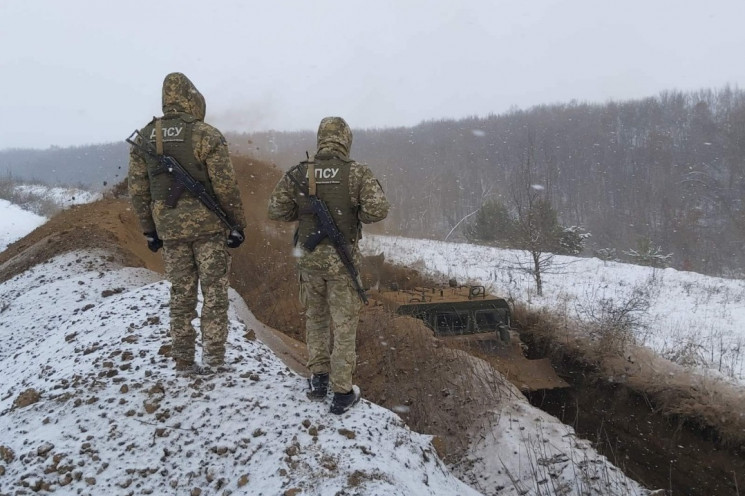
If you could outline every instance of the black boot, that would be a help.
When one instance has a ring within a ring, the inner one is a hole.
[[[313,374],[311,378],[308,381],[310,389],[306,394],[308,398],[314,401],[322,401],[326,398],[329,384],[329,376],[328,372],[323,374]]]
[[[347,393],[334,393],[333,399],[330,410],[331,413],[339,415],[347,411],[360,401],[361,393],[359,387],[354,385],[351,391]]]

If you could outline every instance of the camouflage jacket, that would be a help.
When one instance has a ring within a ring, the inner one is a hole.
[[[184,74],[172,73],[166,76],[163,85],[163,112],[166,117],[181,113],[193,116],[197,119],[192,129],[192,146],[195,159],[205,167],[215,197],[230,218],[243,228],[247,225],[233,166],[230,159],[226,140],[217,129],[203,122],[206,109],[204,98]],[[151,197],[148,161],[153,160],[132,147],[130,151],[128,182],[130,198],[143,232],[156,231],[162,240],[192,240],[202,236],[226,230],[223,223],[197,199],[187,192],[182,195],[175,208],[168,208],[163,201],[153,201]]]
[[[366,165],[353,161],[348,164],[350,168],[349,181],[349,192],[353,205],[357,206],[359,220],[363,223],[371,223],[381,221],[387,216],[390,206],[378,181]],[[269,201],[268,214],[270,219],[289,222],[298,220],[298,208],[297,197],[301,194],[297,186],[285,175],[278,183],[272,193]],[[332,275],[347,273],[332,245],[319,245],[313,252],[309,252],[300,246],[301,254],[298,260],[298,268],[302,270],[323,272]],[[360,266],[361,256],[356,242],[353,248],[353,255],[356,265]]]

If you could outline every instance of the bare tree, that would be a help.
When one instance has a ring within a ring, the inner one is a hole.
[[[515,245],[529,253],[533,265],[524,269],[532,275],[536,285],[536,292],[541,297],[543,293],[542,275],[553,263],[554,254],[549,251],[557,241],[557,232],[558,224],[555,212],[545,194],[545,188],[536,176],[534,165],[532,141],[530,140],[523,165],[518,171],[513,182],[512,194],[515,211],[515,224],[514,229]]]

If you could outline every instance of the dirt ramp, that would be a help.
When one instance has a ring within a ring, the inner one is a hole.
[[[270,194],[283,172],[275,166],[243,156],[233,156],[233,161],[247,219],[246,242],[236,250],[231,250],[233,261],[231,273],[231,284],[247,302],[260,320],[275,328],[282,329],[288,334],[302,339],[301,324],[301,310],[297,299],[298,289],[293,257],[291,253],[292,225],[267,221],[267,207]],[[143,267],[162,273],[164,269],[161,253],[154,254],[148,250],[139,223],[132,210],[125,181],[113,187],[102,199],[92,203],[75,206],[62,211],[38,228],[0,253],[0,282],[5,280],[61,253],[79,249],[106,249],[126,266]]]
[[[290,337],[304,341],[302,309],[298,300],[298,287],[295,260],[292,254],[293,224],[269,221],[267,217],[268,201],[274,187],[285,172],[275,166],[244,156],[235,156],[233,159],[248,225],[245,231],[246,240],[237,250],[232,250],[231,285],[241,295],[258,319],[273,328],[281,330]]]
[[[79,249],[101,248],[110,251],[113,256],[118,256],[126,266],[145,267],[162,273],[163,266],[161,257],[150,252],[143,240],[139,225],[132,212],[127,198],[110,196],[93,203],[74,206],[61,212],[25,237],[9,246],[4,252],[0,253],[0,281],[6,280],[36,264],[43,262],[61,253]]]
[[[144,267],[163,273],[163,264],[161,254],[154,254],[148,250],[139,223],[132,210],[125,181],[115,186],[101,199],[92,203],[73,206],[60,212],[41,226],[0,253],[0,280],[5,280],[35,264],[46,260],[58,254],[77,249],[102,248],[121,253],[127,265]],[[256,234],[273,230],[266,228],[266,213],[268,197],[274,185],[283,173],[274,166],[245,157],[233,157],[234,163],[249,225],[246,230],[248,241],[244,246],[232,252],[235,258],[243,258],[253,254],[252,246],[266,245],[266,234]]]
[[[379,306],[368,309],[362,313],[358,333],[358,363],[356,379],[366,398],[397,413],[415,431],[437,436],[435,444],[441,457],[448,461],[454,461],[464,454],[469,442],[468,433],[481,415],[498,407],[507,398],[521,396],[520,391],[510,383],[488,363],[464,351],[452,348],[433,336],[431,331],[419,319],[394,315]]]

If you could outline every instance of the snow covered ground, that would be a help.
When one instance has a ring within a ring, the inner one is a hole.
[[[560,494],[565,495],[641,495],[648,494],[558,420],[530,406],[519,393],[483,417],[483,424],[476,427],[470,455],[453,467],[446,467],[435,454],[428,436],[411,432],[393,412],[364,401],[339,418],[328,413],[328,404],[309,403],[304,396],[306,380],[288,369],[266,346],[252,338],[251,328],[260,326],[237,294],[232,294],[228,358],[235,370],[215,377],[196,379],[176,376],[162,346],[168,346],[168,283],[151,271],[118,266],[103,252],[74,252],[60,256],[0,284],[0,421],[0,494],[54,489],[55,494],[127,494],[376,495]],[[0,237],[7,245],[46,220],[0,201],[0,220],[13,219],[18,228],[12,231],[3,224]]]
[[[479,494],[451,475],[435,454],[428,437],[408,430],[394,413],[365,401],[346,414],[338,417],[328,413],[329,403],[313,403],[305,398],[306,381],[292,372],[261,342],[247,338],[248,330],[233,305],[228,358],[235,371],[205,378],[178,377],[161,347],[168,342],[168,284],[147,270],[120,267],[106,261],[106,253],[68,253],[32,269],[0,285],[0,366],[4,372],[0,395],[0,493],[8,494],[24,487],[64,494],[199,494],[241,494],[264,495],[293,494],[362,494],[397,495],[428,494],[456,495]]]
[[[631,300],[638,303],[634,317],[638,322],[634,330],[637,342],[654,350],[662,356],[705,373],[723,377],[745,386],[745,281],[713,277],[670,269],[659,269],[615,262],[604,262],[595,258],[555,257],[553,267],[543,275],[543,296],[537,296],[533,279],[522,267],[529,266],[527,253],[474,245],[386,236],[366,236],[362,241],[363,252],[367,254],[385,253],[386,261],[415,268],[431,276],[486,285],[492,292],[535,307],[553,308],[586,322],[611,308],[621,308]]]
[[[88,203],[100,198],[101,194],[74,188],[51,187],[45,185],[17,184],[14,189],[20,197],[29,199],[30,203],[25,209],[6,200],[0,198],[0,251],[5,250],[9,244],[24,236],[40,225],[46,222],[47,218],[32,212],[34,204],[42,199],[51,202],[59,208],[63,209],[73,205]]]
[[[6,200],[0,199],[0,251],[4,251],[8,245],[24,236],[37,227],[45,223],[47,219],[31,212],[26,211],[17,206],[12,204]]]
[[[53,187],[37,184],[20,184],[15,187],[17,192],[38,197],[43,197],[51,200],[62,208],[80,204],[89,203],[97,200],[101,198],[101,193],[93,192],[77,188]]]
[[[519,393],[485,417],[471,455],[455,469],[470,487],[456,478],[437,456],[427,436],[410,431],[393,412],[365,401],[340,417],[328,413],[329,403],[314,403],[305,399],[306,381],[286,367],[266,346],[252,337],[251,328],[257,324],[234,292],[227,358],[235,370],[206,378],[177,377],[163,346],[167,346],[169,284],[145,269],[122,267],[108,260],[106,252],[72,252],[52,259],[0,284],[0,367],[3,371],[0,393],[0,494],[10,494],[24,487],[64,494],[145,494],[358,495],[579,494],[647,494],[557,420],[531,407]]]

